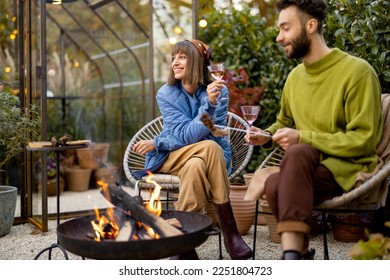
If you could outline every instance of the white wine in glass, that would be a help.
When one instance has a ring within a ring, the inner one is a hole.
[[[224,74],[225,68],[223,63],[215,63],[217,64],[212,64],[208,66],[208,69],[212,77],[216,80],[221,80],[223,78]]]
[[[210,73],[212,77],[216,80],[222,80],[225,72],[225,68],[224,63],[214,63],[216,64],[212,64],[208,66],[207,66]],[[219,97],[219,100],[224,100],[228,98],[225,98]]]
[[[249,132],[249,130],[253,124],[253,123],[257,118],[259,114],[260,110],[260,106],[241,106],[241,110],[243,117],[249,125],[248,130]],[[250,144],[243,144],[246,145],[252,145]]]
[[[259,114],[260,110],[260,106],[241,106],[241,110],[243,117],[247,122],[249,125],[249,127],[251,127],[253,123],[257,118]]]

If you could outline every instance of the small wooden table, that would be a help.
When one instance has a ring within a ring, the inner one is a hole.
[[[55,147],[51,146],[37,147],[33,147],[27,146],[26,149],[31,152],[36,151],[45,153],[54,151],[56,154],[56,173],[57,183],[56,206],[56,210],[57,226],[60,221],[60,151],[80,149],[88,147],[88,144],[84,144],[82,145],[68,145]],[[47,197],[48,199],[47,192],[47,177],[42,179],[42,216],[41,227],[40,229],[44,232],[48,232],[48,202]],[[37,225],[37,221],[33,220],[32,222]]]

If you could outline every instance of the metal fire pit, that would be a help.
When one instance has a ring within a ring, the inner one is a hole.
[[[211,219],[207,216],[196,213],[179,211],[163,211],[161,217],[165,219],[176,218],[182,225],[183,234],[172,237],[166,237],[158,239],[127,241],[122,241],[106,240],[99,243],[89,237],[95,235],[90,222],[95,219],[95,215],[91,215],[78,218],[62,223],[57,228],[57,235],[58,243],[66,250],[79,256],[92,259],[113,260],[137,259],[142,260],[160,259],[190,251],[205,242],[210,234],[208,231],[212,223]]]

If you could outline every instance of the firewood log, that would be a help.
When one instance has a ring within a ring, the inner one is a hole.
[[[102,195],[107,199],[107,196],[110,202],[118,208],[126,212],[131,214],[132,218],[137,220],[152,228],[157,233],[162,237],[170,237],[179,235],[183,234],[182,231],[171,225],[164,219],[146,210],[144,206],[139,204],[139,200],[135,198],[130,195],[119,186],[115,185],[111,185],[107,187],[108,192],[108,196],[103,193],[103,188],[101,191]]]

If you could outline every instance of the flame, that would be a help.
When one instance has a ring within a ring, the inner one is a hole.
[[[91,221],[92,227],[95,232],[95,236],[94,240],[99,241],[106,239],[115,239],[119,232],[119,226],[115,221],[114,212],[114,208],[108,208],[106,212],[107,216],[99,214],[99,210],[95,207],[94,209],[96,218],[96,220]],[[108,201],[110,201],[108,189],[108,184],[101,180],[96,183],[102,188],[104,196]]]
[[[100,186],[103,192],[104,196],[107,201],[110,201],[110,198],[108,190],[108,184],[106,183],[102,180],[99,180],[96,182],[98,186]]]
[[[146,209],[151,212],[158,216],[160,216],[162,212],[162,209],[161,202],[159,199],[161,188],[161,187],[158,183],[151,179],[154,175],[153,174],[149,172],[149,176],[147,176],[146,181],[146,182],[151,183],[155,185],[155,187],[152,193],[149,201],[147,205],[146,204]]]
[[[91,221],[91,224],[95,232],[95,236],[94,240],[99,241],[103,240],[104,239],[115,239],[119,232],[119,228],[116,222],[115,222],[113,209],[108,209],[107,213],[108,217],[99,214],[99,210],[96,208],[94,208],[96,217],[96,221],[94,220]]]
[[[107,215],[100,215],[98,208],[94,207],[95,212],[96,220],[91,221],[91,224],[95,233],[94,241],[101,241],[107,239],[115,239],[119,232],[119,226],[115,221],[114,212],[114,208],[108,208],[106,214]],[[147,177],[146,182],[156,185],[151,195],[149,202],[145,205],[146,209],[155,215],[160,216],[162,212],[162,207],[161,202],[159,199],[161,188],[162,187],[152,180],[153,174],[149,172],[149,176]],[[151,237],[155,239],[159,239],[160,235],[154,231],[154,229],[138,221],[136,226],[144,227],[147,232]],[[110,198],[108,188],[108,184],[101,180],[97,181],[97,183],[101,188],[103,192],[104,197],[110,202]],[[138,235],[134,234],[131,236],[131,240],[139,240],[140,238]]]
[[[155,239],[159,239],[160,237],[160,235],[153,230],[154,229],[146,225],[143,225],[143,226],[149,235],[150,236]]]

